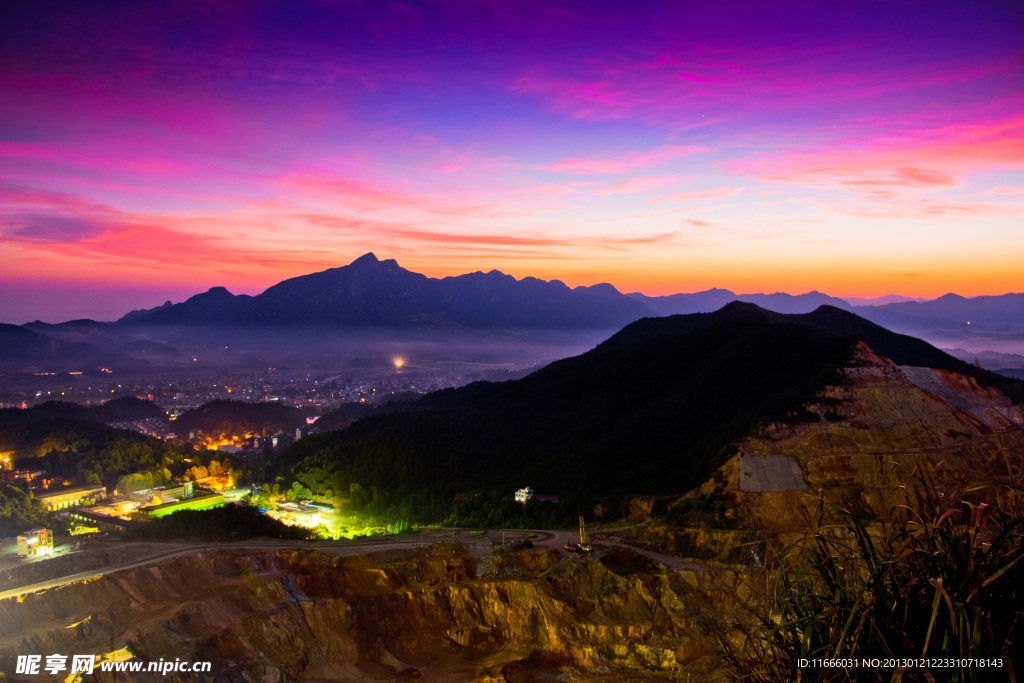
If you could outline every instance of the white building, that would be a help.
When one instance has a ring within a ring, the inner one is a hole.
[[[18,557],[27,557],[39,555],[51,555],[53,552],[53,536],[51,530],[43,528],[36,528],[28,531],[17,537]]]
[[[516,502],[524,503],[528,501],[533,498],[534,494],[533,489],[529,487],[524,488],[520,489],[515,492],[515,498]]]

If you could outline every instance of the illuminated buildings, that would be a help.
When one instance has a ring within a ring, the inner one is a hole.
[[[28,530],[25,534],[17,536],[18,557],[29,557],[43,555],[52,555],[53,551],[53,536],[51,530],[43,528]]]
[[[225,504],[224,494],[218,493],[203,493],[195,493],[192,497],[161,504],[142,507],[132,515],[134,519],[145,521],[149,519],[164,517],[180,510],[204,510],[221,507]]]
[[[83,504],[92,504],[106,497],[106,488],[101,486],[81,486],[39,494],[36,499],[43,503],[47,511],[51,512]]]

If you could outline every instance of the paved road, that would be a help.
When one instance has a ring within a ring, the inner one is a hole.
[[[348,542],[340,541],[313,542],[299,541],[260,541],[229,543],[187,544],[168,551],[148,556],[140,559],[116,563],[103,567],[32,584],[0,593],[0,600],[21,596],[31,593],[94,578],[117,571],[138,568],[176,557],[206,550],[221,550],[228,548],[270,550],[277,550],[290,548],[313,549],[341,556],[356,555],[387,549],[421,546],[425,541],[418,536],[390,536]]]
[[[32,593],[102,576],[109,573],[142,567],[176,557],[206,550],[241,549],[276,550],[292,548],[314,550],[337,556],[353,556],[377,551],[424,546],[441,542],[456,542],[489,552],[494,545],[500,543],[512,544],[522,540],[530,540],[534,547],[546,550],[562,550],[566,531],[536,530],[490,530],[447,528],[428,528],[419,534],[388,536],[357,540],[312,542],[304,541],[269,540],[221,543],[188,544],[139,559],[126,561],[1,592],[0,599],[16,598]],[[593,538],[594,545],[610,546],[630,549],[674,570],[695,571],[715,571],[714,567],[664,555],[618,541],[602,539],[599,531]],[[594,558],[601,554],[595,551]]]

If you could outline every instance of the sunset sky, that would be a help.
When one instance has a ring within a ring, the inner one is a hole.
[[[995,294],[1024,291],[1024,4],[1018,0],[841,2],[626,2],[544,0],[199,2],[17,2],[0,11],[0,322],[118,317],[132,308],[149,307],[222,285],[237,293],[256,293],[288,277],[346,264],[368,251],[434,277],[493,269],[581,285],[608,281],[622,291],[664,294],[720,287],[740,292],[823,291],[836,296]]]

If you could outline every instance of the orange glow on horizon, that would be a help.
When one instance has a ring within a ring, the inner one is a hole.
[[[968,297],[1024,291],[1024,280],[1017,262],[1001,258],[997,263],[980,256],[954,264],[924,258],[912,263],[885,262],[881,257],[867,265],[833,259],[807,262],[782,260],[766,264],[749,259],[709,260],[675,263],[670,259],[632,260],[626,264],[567,258],[538,261],[523,259],[461,259],[448,263],[443,257],[431,262],[424,258],[396,256],[401,267],[435,278],[456,276],[475,271],[498,270],[519,279],[534,277],[545,280],[558,280],[572,287],[609,283],[623,293],[639,292],[651,296],[698,292],[718,287],[740,293],[780,293],[799,294],[815,290],[834,296],[874,297],[893,293],[933,298],[952,292]],[[157,306],[167,299],[177,302],[215,286],[224,286],[234,294],[256,295],[283,280],[319,271],[315,266],[306,270],[294,269],[261,273],[259,278],[222,269],[189,273],[184,277],[167,278],[168,273],[149,273],[148,281],[132,277],[111,281],[79,281],[71,268],[63,269],[64,281],[76,283],[79,288],[106,294],[127,283],[151,302],[143,306]],[[19,287],[53,288],[57,284],[51,276],[46,282],[20,281]],[[117,270],[108,268],[107,277]]]

